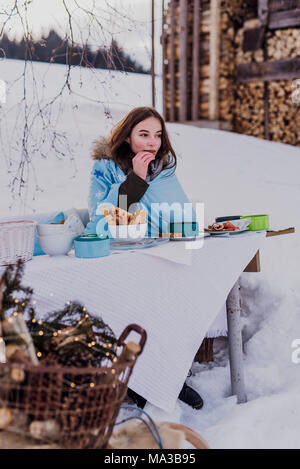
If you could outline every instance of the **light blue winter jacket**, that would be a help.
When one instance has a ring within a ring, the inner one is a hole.
[[[174,172],[174,168],[161,171],[152,181],[148,181],[149,186],[139,203],[128,211],[134,212],[138,208],[146,209],[148,214],[148,236],[153,237],[157,236],[159,232],[169,232],[169,222],[194,221],[196,220],[194,211]],[[96,159],[91,172],[89,200],[89,208],[90,220],[83,234],[109,234],[108,227],[103,216],[98,207],[102,205],[111,206],[109,205],[118,206],[118,201],[119,187],[125,180],[127,176],[119,166],[113,161],[109,145],[106,139],[103,138],[96,142],[93,153],[93,158]]]

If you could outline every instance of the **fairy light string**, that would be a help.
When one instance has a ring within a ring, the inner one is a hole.
[[[19,380],[17,388],[28,392],[34,409],[36,405],[41,406],[41,416],[48,404],[46,394],[60,399],[60,404],[63,409],[62,418],[72,412],[72,425],[74,425],[74,409],[82,411],[82,415],[88,414],[86,409],[90,409],[91,401],[102,391],[102,387],[109,389],[111,399],[112,393],[117,398],[122,387],[125,373],[121,365],[123,353],[123,345],[119,346],[112,330],[100,317],[91,314],[80,303],[67,300],[62,310],[40,314],[37,300],[32,300],[33,290],[23,288],[26,298],[12,288],[16,284],[11,270],[11,278],[12,282],[6,294],[6,302],[3,314],[0,318],[0,326],[3,322],[8,325],[7,332],[12,331],[11,337],[0,337],[0,342],[4,342],[8,339],[15,343],[14,331],[19,334],[18,338],[23,340],[25,359],[29,358],[28,367],[26,362],[19,368],[25,371],[23,381]],[[29,335],[31,347],[33,342],[33,356],[39,364],[49,368],[42,367],[31,375],[32,365],[36,364],[27,353],[29,349],[28,341]],[[55,292],[51,291],[48,298],[55,304]],[[20,321],[25,328],[24,332],[20,333],[17,327]],[[21,275],[18,271],[18,281],[20,286]],[[63,425],[69,425],[70,421],[65,420]],[[41,393],[41,389],[45,390],[45,395]]]
[[[112,342],[114,338],[111,333],[107,338],[107,342],[103,341],[102,345],[95,340],[82,340],[81,328],[82,326],[85,331],[88,323],[88,329],[92,330],[92,323],[95,318],[88,313],[87,312],[86,308],[68,301],[66,304],[66,312],[67,308],[75,305],[76,311],[84,313],[76,323],[71,325],[64,324],[64,329],[57,329],[57,324],[53,325],[49,320],[42,320],[32,316],[28,323],[30,332],[35,344],[37,359],[44,359],[46,355],[43,349],[42,352],[37,346],[38,339],[49,340],[56,338],[65,334],[66,338],[70,338],[75,343],[98,352],[102,352],[103,357],[110,360],[113,364],[117,362],[117,354],[121,347],[116,345],[116,341]],[[15,312],[7,319],[10,323],[14,322],[19,314],[24,313],[20,310]],[[74,381],[70,381],[68,378],[64,378],[64,382],[73,389],[79,386]],[[76,332],[79,334],[72,337],[68,333],[66,334],[68,328],[71,328],[72,332]],[[94,388],[95,384],[92,380],[89,384],[89,388]],[[110,371],[113,376],[116,372],[115,369],[111,367]],[[18,299],[14,298],[15,304],[19,304]],[[98,335],[94,330],[95,338],[97,340]]]
[[[20,284],[24,268],[24,262],[18,261],[17,264],[8,266],[3,275],[2,280],[5,288],[3,298],[0,321],[7,321],[10,326],[9,332],[5,337],[4,342],[13,343],[25,338],[23,334],[18,335],[14,331],[14,321],[18,319],[18,315],[22,314],[24,318],[29,316],[29,321],[26,322],[35,347],[38,359],[44,359],[47,355],[47,343],[54,342],[58,342],[58,347],[65,348],[66,351],[76,348],[92,352],[96,359],[109,359],[115,364],[118,350],[116,346],[116,340],[112,331],[102,320],[89,314],[86,308],[78,303],[67,300],[64,310],[52,313],[41,319],[36,317],[35,308],[37,304],[36,300],[32,299],[33,290]],[[49,295],[54,302],[55,300],[55,294],[52,290]],[[13,309],[12,313],[9,312]]]

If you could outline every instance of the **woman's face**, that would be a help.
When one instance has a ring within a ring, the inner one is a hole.
[[[130,145],[132,152],[136,154],[141,151],[151,151],[157,153],[161,145],[162,132],[162,128],[160,120],[154,117],[150,117],[140,122],[132,129],[130,137],[125,139]]]

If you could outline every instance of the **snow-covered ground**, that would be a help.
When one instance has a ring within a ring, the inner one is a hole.
[[[202,410],[196,411],[179,401],[181,412],[181,422],[193,428],[203,436],[212,448],[300,448],[300,364],[292,361],[292,342],[300,338],[300,238],[298,233],[300,221],[300,148],[222,131],[203,129],[177,124],[168,124],[168,131],[178,157],[178,175],[187,193],[193,201],[205,202],[205,224],[210,223],[217,216],[268,213],[272,230],[294,226],[297,233],[267,239],[261,253],[261,273],[242,273],[243,333],[245,345],[245,375],[248,398],[247,404],[236,405],[235,397],[230,396],[230,376],[226,340],[216,342],[215,362],[206,365],[193,363],[191,377],[187,380],[204,398],[205,404]],[[59,120],[57,127],[68,139],[73,158],[57,158],[52,149],[46,159],[40,157],[39,151],[35,152],[34,161],[38,184],[44,192],[36,192],[35,199],[31,201],[35,185],[31,176],[31,186],[27,191],[27,198],[13,203],[8,185],[12,176],[2,169],[10,169],[13,174],[20,149],[15,141],[20,137],[21,123],[24,116],[22,109],[15,106],[22,93],[22,80],[16,83],[7,96],[7,103],[1,107],[1,141],[7,152],[1,151],[1,181],[0,216],[17,215],[34,211],[45,212],[50,210],[86,207],[91,163],[90,152],[94,140],[101,135],[107,135],[112,125],[134,106],[151,104],[151,80],[149,76],[102,71],[76,70],[72,72],[71,81],[78,95],[63,96],[63,108],[55,107]],[[45,77],[45,88],[39,87],[40,92],[50,99],[59,87],[66,69],[62,65],[34,64],[35,73]],[[23,62],[7,60],[0,62],[0,78],[8,81],[8,87],[21,74]],[[158,80],[158,109],[161,110],[161,84]],[[7,167],[8,148],[13,162],[11,168]],[[32,95],[31,112],[37,99],[36,90]],[[18,126],[14,126],[17,111],[20,119]],[[101,99],[105,104],[95,103],[90,99]],[[28,81],[27,88],[28,96],[32,90]],[[109,108],[112,118],[105,117]],[[83,85],[79,85],[80,77]]]

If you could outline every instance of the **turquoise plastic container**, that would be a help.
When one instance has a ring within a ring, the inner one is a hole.
[[[95,258],[108,256],[110,253],[110,238],[108,237],[101,238],[96,235],[82,235],[75,238],[74,241],[75,256],[81,258]]]
[[[198,223],[196,222],[178,222],[180,223],[171,222],[170,225],[170,233],[181,233],[183,238],[184,237],[192,237],[197,236],[198,232]]]

